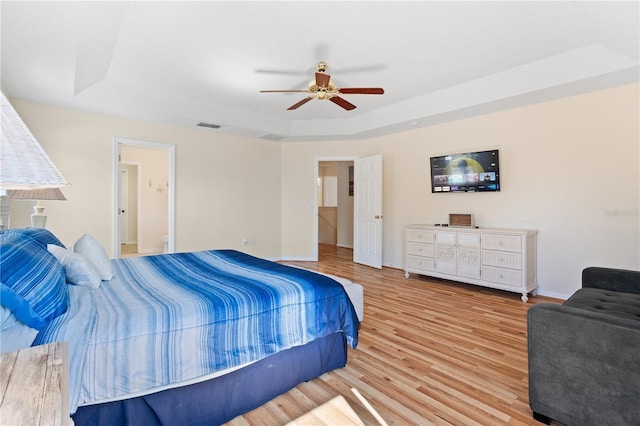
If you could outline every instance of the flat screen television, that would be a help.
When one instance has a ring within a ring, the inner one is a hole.
[[[463,192],[492,192],[500,190],[499,153],[497,149],[492,150],[446,155],[430,158],[432,193]]]

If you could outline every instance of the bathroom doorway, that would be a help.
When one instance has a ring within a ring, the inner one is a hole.
[[[116,208],[114,219],[114,257],[118,258],[124,255],[147,255],[174,251],[175,179],[175,145],[153,142],[116,138],[114,142],[114,163],[115,189],[114,204]],[[136,253],[131,253],[134,248]]]

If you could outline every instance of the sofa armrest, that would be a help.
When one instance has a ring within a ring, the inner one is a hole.
[[[615,317],[561,305],[543,303],[532,306],[528,311],[529,402],[533,412],[570,425],[640,424],[640,405],[637,400],[640,393],[640,321],[632,319]]]
[[[601,267],[588,267],[583,270],[582,275],[582,288],[590,287],[629,293],[640,293],[640,271],[636,271]]]

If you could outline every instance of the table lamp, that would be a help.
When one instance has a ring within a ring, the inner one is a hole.
[[[8,190],[36,190],[50,188],[59,188],[69,184],[53,163],[22,120],[4,94],[0,90],[1,98],[0,106],[1,118],[0,126],[1,130],[0,149],[0,229],[9,229],[9,203]]]
[[[67,200],[59,188],[42,188],[44,189],[20,190],[15,190],[10,193],[9,198],[13,200],[17,199],[22,200],[37,200],[37,203],[34,207],[34,212],[31,216],[31,226],[35,228],[46,228],[47,217],[44,213],[45,206],[41,205],[41,200]]]

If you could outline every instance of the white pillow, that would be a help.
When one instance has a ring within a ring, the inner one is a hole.
[[[64,267],[67,281],[74,285],[85,286],[93,288],[98,288],[101,283],[101,279],[100,275],[96,269],[83,255],[53,244],[48,244],[47,248]]]
[[[113,277],[113,266],[105,251],[98,241],[89,234],[85,234],[76,241],[73,247],[73,251],[82,255],[93,265],[98,272],[102,280],[111,280]]]

